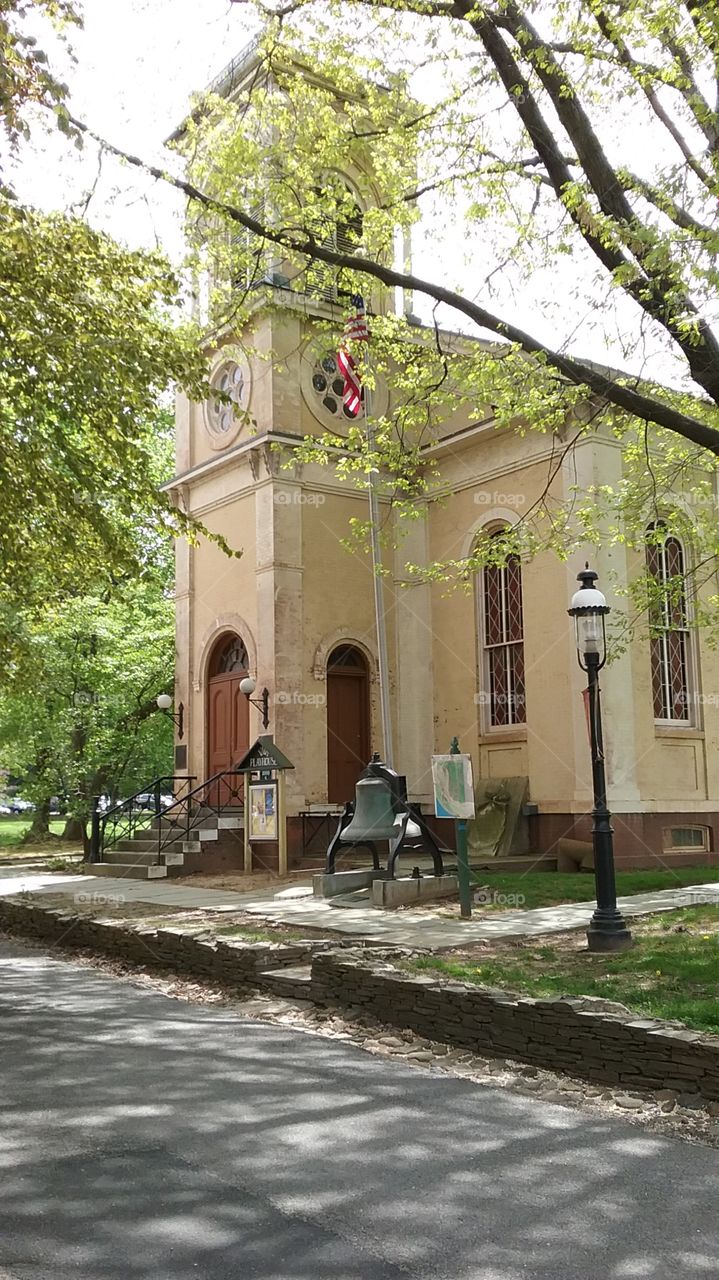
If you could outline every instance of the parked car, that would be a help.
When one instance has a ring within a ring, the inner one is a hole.
[[[19,814],[28,813],[34,811],[35,807],[33,803],[18,797],[15,797],[9,801],[9,811],[13,814]]]
[[[155,812],[155,794],[152,792],[146,792],[137,794],[134,801],[134,807],[141,809],[146,809]],[[161,793],[159,799],[161,808],[166,808],[174,803],[174,796],[170,793]]]
[[[0,804],[0,816],[8,816],[11,814],[11,810],[8,805],[4,804]]]

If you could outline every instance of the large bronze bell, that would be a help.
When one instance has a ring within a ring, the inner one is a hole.
[[[432,833],[423,820],[420,811],[408,804],[406,779],[380,760],[376,752],[356,783],[354,811],[351,802],[346,805],[335,834],[328,846],[326,860],[326,872],[330,875],[335,873],[337,855],[341,847],[364,846],[371,851],[374,869],[380,870],[377,842],[389,841],[388,876],[392,878],[398,857],[405,847],[415,848],[418,843],[426,848],[432,856],[435,876],[443,873],[442,853]]]
[[[359,778],[355,788],[355,812],[348,826],[343,829],[341,837],[343,843],[366,841],[390,840],[397,834],[398,824],[392,791],[382,778]]]

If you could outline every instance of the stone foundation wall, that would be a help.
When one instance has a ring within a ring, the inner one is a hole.
[[[597,1083],[637,1088],[667,1088],[719,1100],[719,1038],[656,1020],[644,1019],[632,1014],[603,1012],[600,1003],[581,999],[535,999],[475,985],[403,972],[385,960],[331,951],[312,958],[312,997],[318,1004],[361,1007],[383,1022],[412,1030],[427,1038],[456,1044],[495,1056],[510,1058],[581,1077]]]
[[[212,980],[237,989],[257,989],[263,970],[308,964],[317,950],[338,945],[327,941],[269,942],[193,935],[179,928],[153,928],[100,919],[63,910],[46,908],[36,904],[0,899],[0,926],[23,936],[56,943],[74,949],[86,949],[134,964]]]
[[[675,812],[658,813],[624,813],[616,815],[613,822],[615,862],[618,868],[624,870],[673,866],[711,866],[719,864],[719,812]],[[533,852],[542,857],[557,857],[559,842],[568,839],[591,843],[591,815],[553,814],[541,813],[529,819],[530,843]],[[678,852],[664,849],[663,828],[691,826],[707,826],[710,830],[710,851]]]

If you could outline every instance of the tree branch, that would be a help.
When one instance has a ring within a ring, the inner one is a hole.
[[[554,350],[527,333],[452,290],[409,273],[401,272],[366,258],[338,251],[316,241],[312,235],[301,230],[294,232],[274,230],[237,208],[208,195],[193,185],[109,143],[77,118],[72,117],[72,123],[82,133],[92,138],[110,153],[181,192],[191,201],[242,226],[265,241],[306,257],[373,278],[386,285],[424,294],[466,316],[479,326],[520,347],[529,354],[541,357],[574,384],[590,388],[609,403],[641,419],[648,419],[719,456],[719,431],[701,420],[685,414],[658,398],[641,393],[599,369]]]
[[[619,61],[639,83],[654,113],[670,134],[687,163],[714,196],[715,184],[707,172],[694,156],[691,149],[678,128],[664,108],[656,92],[647,82],[634,59],[621,35],[617,30],[606,10],[592,4],[592,13],[603,36],[617,51]],[[672,87],[680,93],[692,116],[712,147],[717,143],[717,126],[716,117],[700,94],[691,75],[690,82],[695,98],[675,83]],[[685,64],[686,60],[682,59],[683,72],[687,74]],[[697,110],[697,100],[703,109]]]
[[[583,171],[605,217],[612,220],[617,234],[623,237],[640,268],[642,278],[622,281],[627,294],[668,332],[683,353],[695,381],[719,404],[719,342],[685,290],[680,274],[671,269],[644,271],[643,258],[654,248],[637,219],[618,176],[606,156],[589,119],[562,67],[513,0],[508,0],[501,24],[508,25],[548,94],[562,126],[576,150]],[[546,123],[519,66],[487,10],[480,19],[466,18],[483,42],[502,79],[509,96],[542,157],[559,199],[566,205],[565,187],[574,180],[561,155],[554,134]],[[594,229],[580,208],[569,208],[570,215],[598,259],[612,272],[625,268],[631,261],[615,246],[609,246]],[[683,319],[682,312],[692,320],[699,342]]]

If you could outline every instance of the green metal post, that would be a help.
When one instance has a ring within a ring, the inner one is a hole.
[[[457,862],[461,919],[470,919],[472,914],[472,905],[471,882],[468,854],[467,835],[467,819],[457,819],[455,823]],[[460,749],[457,737],[453,737],[450,747],[450,754],[460,754]]]

